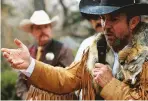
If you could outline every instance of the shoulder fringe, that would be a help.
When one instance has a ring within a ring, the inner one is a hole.
[[[89,52],[89,50],[87,50],[83,55],[81,63],[82,65],[81,64],[82,71],[82,75],[81,73],[82,77],[81,81],[82,80],[81,82],[82,94],[82,99],[85,100],[95,100],[95,92],[93,86],[92,80],[93,80],[91,75],[87,68],[87,63]]]

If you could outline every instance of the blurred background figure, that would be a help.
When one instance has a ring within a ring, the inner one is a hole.
[[[91,45],[96,35],[103,31],[102,28],[101,24],[101,20],[99,16],[95,15],[94,17],[94,15],[81,13],[83,17],[87,19],[91,24],[93,29],[95,30],[95,34],[89,37],[82,41],[82,42],[79,48],[75,57],[75,60],[73,61],[77,61],[81,60],[83,53],[83,52],[87,47]]]
[[[92,26],[93,30],[94,28],[95,34],[83,40],[81,44],[80,45],[75,57],[74,61],[76,61],[77,62],[81,60],[84,50],[88,48],[88,46],[90,46],[93,42],[93,41],[97,34],[98,34],[103,31],[101,24],[101,21],[100,16],[89,14],[81,13],[82,16],[89,21]],[[80,93],[80,96],[78,96],[81,101],[82,99],[82,90]],[[79,91],[74,92],[76,93],[77,96],[79,92]]]
[[[70,65],[73,60],[73,57],[72,50],[68,48],[58,41],[54,40],[52,37],[53,33],[52,32],[52,28],[57,22],[57,17],[55,17],[51,19],[49,18],[47,13],[45,11],[41,10],[37,11],[35,11],[31,17],[29,18],[31,19],[25,19],[21,21],[20,26],[21,29],[26,32],[31,33],[35,38],[37,42],[32,45],[31,46],[29,49],[31,56],[36,59],[45,63],[50,64],[54,66],[60,66],[64,67]],[[19,76],[16,86],[16,88],[17,96],[24,100],[25,99],[30,86],[30,83],[26,76],[24,74],[20,73]]]

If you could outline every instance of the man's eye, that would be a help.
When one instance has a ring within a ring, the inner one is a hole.
[[[38,30],[42,28],[41,27],[37,27],[34,29]]]
[[[119,19],[117,18],[111,18],[111,21],[117,21]]]

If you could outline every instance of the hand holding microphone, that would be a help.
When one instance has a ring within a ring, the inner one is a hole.
[[[95,64],[95,68],[93,70],[94,81],[98,84],[99,84],[99,86],[103,87],[111,80],[112,80],[113,77],[112,72],[109,66],[104,64],[106,64],[106,55],[107,43],[104,35],[102,35],[100,41],[99,39],[97,43],[98,57],[98,62],[100,62]]]

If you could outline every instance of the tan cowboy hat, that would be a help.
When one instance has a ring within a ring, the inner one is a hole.
[[[48,15],[45,11],[41,10],[37,11],[35,11],[31,17],[29,18],[31,19],[25,19],[20,22],[20,29],[21,29],[26,32],[30,32],[29,33],[31,32],[31,27],[34,23],[36,25],[51,24],[52,26],[56,25],[57,22],[59,18],[60,17],[56,16],[51,19],[50,19]]]

